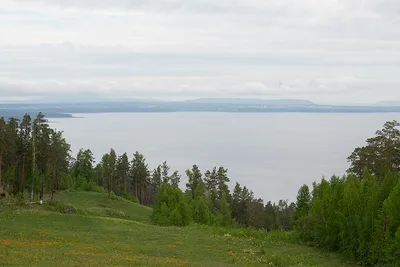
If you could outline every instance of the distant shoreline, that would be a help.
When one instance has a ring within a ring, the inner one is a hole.
[[[322,114],[333,113],[349,114],[378,113],[400,113],[400,106],[348,106],[320,105],[316,104],[280,103],[267,104],[263,103],[250,104],[240,103],[208,103],[186,102],[102,102],[88,103],[59,104],[55,103],[37,104],[33,103],[27,104],[0,104],[0,117],[8,118],[13,117],[22,118],[25,113],[30,114],[33,118],[40,110],[48,118],[78,118],[75,114],[112,113],[165,113],[188,112],[206,112],[229,113],[318,113]]]

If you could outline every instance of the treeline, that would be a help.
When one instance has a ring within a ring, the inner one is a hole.
[[[154,207],[154,222],[163,225],[185,225],[192,222],[230,226],[242,226],[269,229],[283,229],[288,230],[292,229],[292,221],[295,205],[285,200],[281,200],[277,203],[264,203],[262,199],[256,199],[252,191],[237,183],[231,194],[229,187],[230,180],[227,169],[220,167],[202,172],[196,164],[184,173],[188,181],[184,193],[179,187],[182,176],[176,171],[171,171],[166,161],[151,171],[145,157],[138,152],[134,153],[131,160],[126,152],[118,156],[113,148],[101,157],[100,161],[96,162],[93,153],[88,149],[80,149],[75,158],[71,157],[70,146],[64,138],[62,132],[50,128],[43,114],[39,113],[33,120],[27,113],[21,120],[10,118],[6,121],[0,117],[0,192],[4,197],[5,193],[32,200],[43,199],[45,194],[51,194],[53,198],[57,190],[79,190],[107,192],[110,198],[114,194],[136,202]]]
[[[50,128],[45,119],[43,114],[39,113],[33,121],[27,113],[20,122],[17,118],[10,118],[6,121],[0,117],[0,193],[4,196],[6,191],[10,194],[18,195],[22,196],[24,192],[29,192],[30,198],[43,198],[44,192],[49,192],[53,195],[58,186],[57,182],[59,176],[68,172],[70,163],[70,146],[63,137],[61,132]]]
[[[281,200],[277,204],[269,202],[265,205],[262,199],[255,199],[253,192],[246,187],[236,183],[232,195],[227,184],[230,180],[227,175],[227,169],[221,167],[208,170],[203,175],[196,164],[192,169],[185,172],[188,178],[185,193],[176,186],[167,182],[162,184],[156,196],[153,211],[153,221],[157,224],[166,226],[171,225],[183,226],[187,225],[191,222],[195,222],[200,224],[225,226],[263,228],[269,230],[283,229],[288,230],[292,229],[292,219],[295,208],[294,202],[289,205],[287,201]]]
[[[399,123],[392,121],[385,124],[382,130],[377,131],[375,136],[367,140],[366,146],[356,148],[349,158],[351,165],[348,171],[348,175],[344,177],[333,177],[329,180],[323,179],[318,183],[313,184],[312,193],[306,184],[298,192],[294,221],[295,228],[302,240],[334,251],[338,251],[346,254],[365,265],[374,266],[380,265],[391,266],[400,266],[400,138]]]

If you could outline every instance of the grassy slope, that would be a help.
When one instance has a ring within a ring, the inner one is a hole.
[[[59,193],[59,198],[81,210],[84,215],[72,215],[46,211],[41,209],[4,209],[0,214],[0,266],[165,266],[261,266],[265,265],[274,266],[355,266],[344,262],[338,255],[325,253],[308,247],[290,243],[290,233],[279,233],[259,234],[254,238],[244,236],[245,231],[221,229],[212,227],[193,225],[184,228],[155,226],[148,223],[151,209],[125,201],[109,201],[105,194],[78,192],[76,193]],[[119,219],[106,217],[110,209],[123,212],[128,219]]]

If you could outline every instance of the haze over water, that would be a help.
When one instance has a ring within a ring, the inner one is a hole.
[[[356,146],[360,146],[389,120],[400,120],[400,114],[385,113],[367,114],[273,113],[191,113],[139,113],[73,114],[83,118],[65,119],[53,119],[51,123],[53,127],[64,131],[64,135],[70,144],[74,157],[80,148],[90,148],[97,160],[112,147],[119,155],[126,151],[131,159],[135,150],[145,155],[151,169],[166,160],[173,170],[178,170],[182,176],[181,186],[183,190],[187,179],[183,172],[194,164],[198,164],[203,173],[214,166],[222,166],[227,167],[232,189],[236,181],[252,190],[256,197],[261,197],[266,201],[277,201],[282,198],[294,201],[300,186],[305,183],[309,185],[323,176],[330,178],[333,174],[343,175],[348,167],[347,158]]]

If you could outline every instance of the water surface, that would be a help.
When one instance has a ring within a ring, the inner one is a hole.
[[[365,140],[373,135],[376,130],[381,128],[386,120],[400,120],[400,114],[381,113],[377,114],[318,114],[296,113],[196,113],[131,113],[73,114],[82,118],[66,119],[54,119],[51,125],[59,130],[63,130],[66,138],[71,145],[74,154],[81,148],[90,148],[98,160],[112,147],[119,153],[127,152],[131,156],[136,150],[144,154],[151,168],[166,160],[172,168],[180,171],[182,175],[182,189],[186,181],[183,171],[197,163],[203,171],[221,165],[228,168],[232,187],[236,181],[252,189],[257,197],[274,201],[281,199],[295,200],[298,188],[305,183],[310,185],[315,180],[319,180],[322,176],[343,175],[348,167],[347,158],[354,148],[364,144]]]

